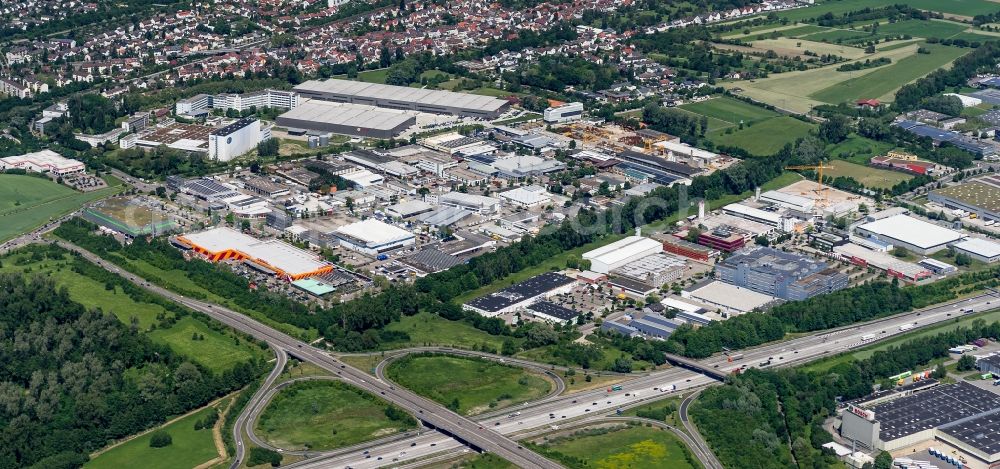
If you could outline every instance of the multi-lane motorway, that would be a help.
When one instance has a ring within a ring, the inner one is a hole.
[[[326,352],[315,348],[304,342],[274,329],[244,315],[218,305],[185,297],[153,284],[104,260],[97,256],[72,244],[60,241],[58,245],[77,252],[92,262],[148,290],[194,310],[199,311],[233,328],[286,351],[300,360],[314,364],[338,376],[345,381],[364,390],[380,396],[406,410],[427,425],[461,440],[466,444],[477,449],[494,453],[520,467],[529,468],[557,468],[561,466],[523,447],[513,440],[489,428],[482,426],[406,389],[377,380],[358,369],[337,360]],[[242,460],[236,460],[233,464],[239,464]]]
[[[185,297],[152,284],[72,244],[58,242],[64,247],[80,253],[89,260],[153,292],[210,316],[221,322],[329,371],[345,381],[392,402],[410,412],[425,424],[443,433],[428,433],[350,453],[312,459],[291,466],[301,468],[339,467],[374,468],[461,449],[466,446],[495,453],[520,467],[555,468],[559,465],[519,445],[515,440],[520,435],[545,427],[556,429],[563,422],[614,412],[618,409],[661,398],[673,393],[702,387],[718,382],[701,374],[682,368],[671,368],[624,381],[622,391],[593,390],[524,405],[510,410],[508,414],[476,421],[463,417],[388,381],[376,378],[337,360],[329,354],[236,312],[214,304]],[[702,365],[729,374],[740,368],[786,366],[814,360],[827,355],[852,350],[902,333],[901,327],[911,330],[1000,306],[1000,295],[991,292],[946,304],[853,326],[815,334],[742,351],[742,359],[730,362],[724,355],[698,361]]]

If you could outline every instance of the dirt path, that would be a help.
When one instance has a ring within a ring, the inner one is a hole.
[[[207,407],[211,407],[216,405],[225,399],[232,397],[235,393],[221,397],[200,408],[198,408],[176,417],[160,425],[118,441],[89,455],[91,460],[104,453],[134,439],[163,428],[177,421],[201,411]],[[216,442],[217,449],[219,443]],[[216,432],[213,428],[213,434]]]
[[[224,461],[228,459],[228,455],[225,444],[222,438],[222,429],[225,423],[225,416],[233,405],[235,401],[235,396],[226,406],[221,412],[223,417],[217,420],[212,430],[213,440],[219,456],[195,467],[194,469],[206,469]]]

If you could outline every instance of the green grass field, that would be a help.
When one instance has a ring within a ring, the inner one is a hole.
[[[762,156],[771,155],[775,153],[788,143],[792,143],[799,138],[807,136],[815,126],[792,117],[782,116],[759,122],[741,130],[735,130],[731,133],[717,132],[709,135],[709,139],[717,145],[725,145],[743,148],[752,154]]]
[[[452,408],[463,415],[473,415],[530,401],[544,396],[552,390],[552,383],[542,375],[517,367],[509,366],[486,360],[454,356],[434,355],[416,355],[402,358],[391,363],[386,370],[389,378],[412,391]],[[456,408],[452,405],[456,399],[459,404]]]
[[[586,461],[588,466],[600,469],[643,468],[697,469],[702,467],[682,442],[667,430],[651,427],[634,426],[608,432],[603,434],[571,436],[564,438],[557,438],[543,446],[546,454],[571,467],[578,467],[573,462],[579,459]]]
[[[257,422],[257,433],[274,446],[285,449],[302,449],[325,450],[348,446],[391,435],[414,427],[414,422],[395,421],[388,418],[385,412],[388,404],[380,399],[352,386],[340,382],[328,381],[311,381],[292,384],[278,393],[268,405]]]
[[[159,429],[169,434],[172,439],[172,445],[160,448],[150,448],[149,443],[152,433],[145,434],[104,452],[83,466],[88,469],[111,469],[130,468],[159,469],[192,468],[212,460],[219,456],[214,445],[211,428],[194,431],[195,422],[225,406],[225,399],[214,407],[207,407],[198,412],[178,420]]]
[[[877,98],[882,99],[891,98],[891,94],[903,85],[920,78],[933,71],[946,66],[959,57],[969,52],[970,50],[925,43],[924,47],[930,50],[931,54],[916,54],[902,59],[888,66],[881,67],[872,72],[853,78],[847,78],[843,81],[808,95],[811,98],[832,104],[844,102],[852,102],[858,99]]]
[[[78,192],[66,186],[41,178],[23,175],[0,174],[0,243],[34,229],[51,219],[56,218],[79,208],[88,202],[112,195],[120,190],[121,181],[111,177],[107,178],[110,187],[87,193]]]
[[[885,350],[891,347],[897,346],[904,342],[921,337],[934,335],[953,330],[959,327],[965,326],[976,320],[982,319],[988,323],[1000,320],[1000,309],[979,314],[965,315],[945,323],[912,332],[859,349],[855,352],[838,355],[808,364],[801,369],[818,373],[825,372],[838,364],[851,362],[857,360],[862,360],[872,356],[875,352]]]
[[[895,4],[896,0],[829,0],[810,7],[796,9],[777,13],[779,17],[787,18],[794,21],[818,17],[828,12],[838,16],[849,11],[867,8],[875,8]],[[968,16],[974,16],[980,14],[989,14],[997,11],[996,3],[986,0],[911,0],[904,3],[909,6],[920,9],[955,15]]]
[[[827,146],[826,153],[830,156],[836,158],[840,158],[854,163],[863,165],[867,164],[871,157],[882,155],[893,148],[893,145],[852,134],[852,135],[840,143]]]
[[[720,97],[694,103],[684,104],[679,108],[733,124],[743,123],[753,123],[779,116],[776,112],[729,97]]]
[[[412,316],[404,316],[398,321],[385,326],[387,330],[406,332],[410,337],[410,341],[386,344],[388,349],[432,345],[442,345],[463,348],[476,348],[484,343],[498,350],[502,347],[504,337],[491,335],[464,322],[447,320],[436,314],[425,312],[421,312]]]
[[[900,182],[910,180],[913,176],[901,172],[882,169],[856,164],[848,161],[838,160],[832,160],[825,165],[835,167],[832,169],[824,170],[824,177],[833,177],[844,176],[851,177],[867,187],[889,189]]]
[[[150,326],[158,323],[157,316],[171,317],[175,314],[157,304],[135,301],[119,288],[107,290],[103,284],[89,277],[75,273],[69,267],[68,257],[61,261],[49,260],[19,265],[19,260],[29,256],[20,252],[4,258],[0,272],[17,272],[46,275],[54,280],[57,285],[66,287],[72,299],[88,308],[98,308],[117,317],[122,323],[130,324],[133,318],[137,319],[140,330],[148,331]],[[148,333],[152,341],[166,345],[176,352],[204,366],[215,373],[220,373],[230,368],[236,363],[263,355],[263,351],[251,342],[243,341],[238,345],[234,342],[237,336],[214,331],[203,322],[193,317],[184,317],[167,329],[158,328]],[[190,340],[195,332],[205,336],[204,340]]]
[[[239,363],[250,360],[262,354],[258,351],[245,346],[236,345],[233,336],[213,330],[205,323],[192,317],[184,317],[168,329],[157,329],[149,334],[154,341],[158,341],[168,344],[175,352],[199,362],[215,372],[220,372],[226,370]],[[199,340],[193,340],[194,333],[199,335]]]

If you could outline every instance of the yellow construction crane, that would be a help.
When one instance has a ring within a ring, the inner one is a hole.
[[[817,173],[817,181],[819,185],[819,194],[822,201],[826,204],[826,193],[823,181],[823,169],[835,169],[834,167],[821,164],[817,165],[798,165],[785,167],[786,170],[815,170]]]

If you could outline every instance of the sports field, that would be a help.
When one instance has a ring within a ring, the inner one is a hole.
[[[173,442],[166,447],[152,448],[149,445],[153,432],[147,433],[106,451],[83,466],[88,469],[100,469],[141,468],[156,469],[193,468],[220,457],[214,444],[211,428],[194,430],[195,422],[202,420],[212,412],[218,412],[228,401],[224,399],[219,403],[166,425],[156,430],[165,432],[171,436]]]
[[[923,47],[930,50],[930,54],[914,54],[888,66],[876,68],[870,73],[845,80],[826,88],[808,95],[810,98],[832,104],[870,98],[877,98],[883,100],[890,100],[897,89],[905,84],[918,79],[935,70],[946,67],[954,60],[969,52],[969,50],[926,43]]]
[[[308,381],[295,383],[280,391],[267,406],[257,422],[257,434],[275,446],[284,449],[302,449],[325,450],[348,446],[390,435],[416,427],[415,419],[401,412],[405,420],[392,420],[385,414],[389,404],[382,400],[355,387],[336,381]]]
[[[0,174],[0,243],[34,229],[51,219],[56,218],[79,208],[88,202],[112,195],[120,190],[122,182],[112,177],[105,178],[110,187],[87,193],[78,192],[66,186],[38,177],[23,175]]]
[[[389,378],[401,385],[417,393],[449,407],[462,415],[473,415],[496,409],[507,407],[542,397],[549,393],[553,387],[551,381],[539,374],[520,368],[481,359],[442,355],[412,355],[393,361],[386,370]]]
[[[725,145],[743,148],[752,154],[762,156],[771,155],[775,153],[788,143],[792,143],[799,138],[807,136],[815,126],[789,116],[782,116],[760,122],[740,130],[735,130],[731,133],[721,132],[714,132],[709,137],[711,141],[717,145]]]
[[[630,426],[604,433],[600,431],[581,431],[567,437],[555,438],[542,446],[545,454],[571,467],[578,467],[573,462],[584,460],[588,466],[600,469],[639,468],[699,469],[702,467],[682,442],[667,430],[652,427]]]
[[[842,176],[851,177],[867,187],[888,189],[903,181],[908,181],[913,176],[900,172],[870,167],[841,160],[833,160],[825,164],[831,166],[835,169],[830,169],[824,170],[824,177],[835,177]]]

